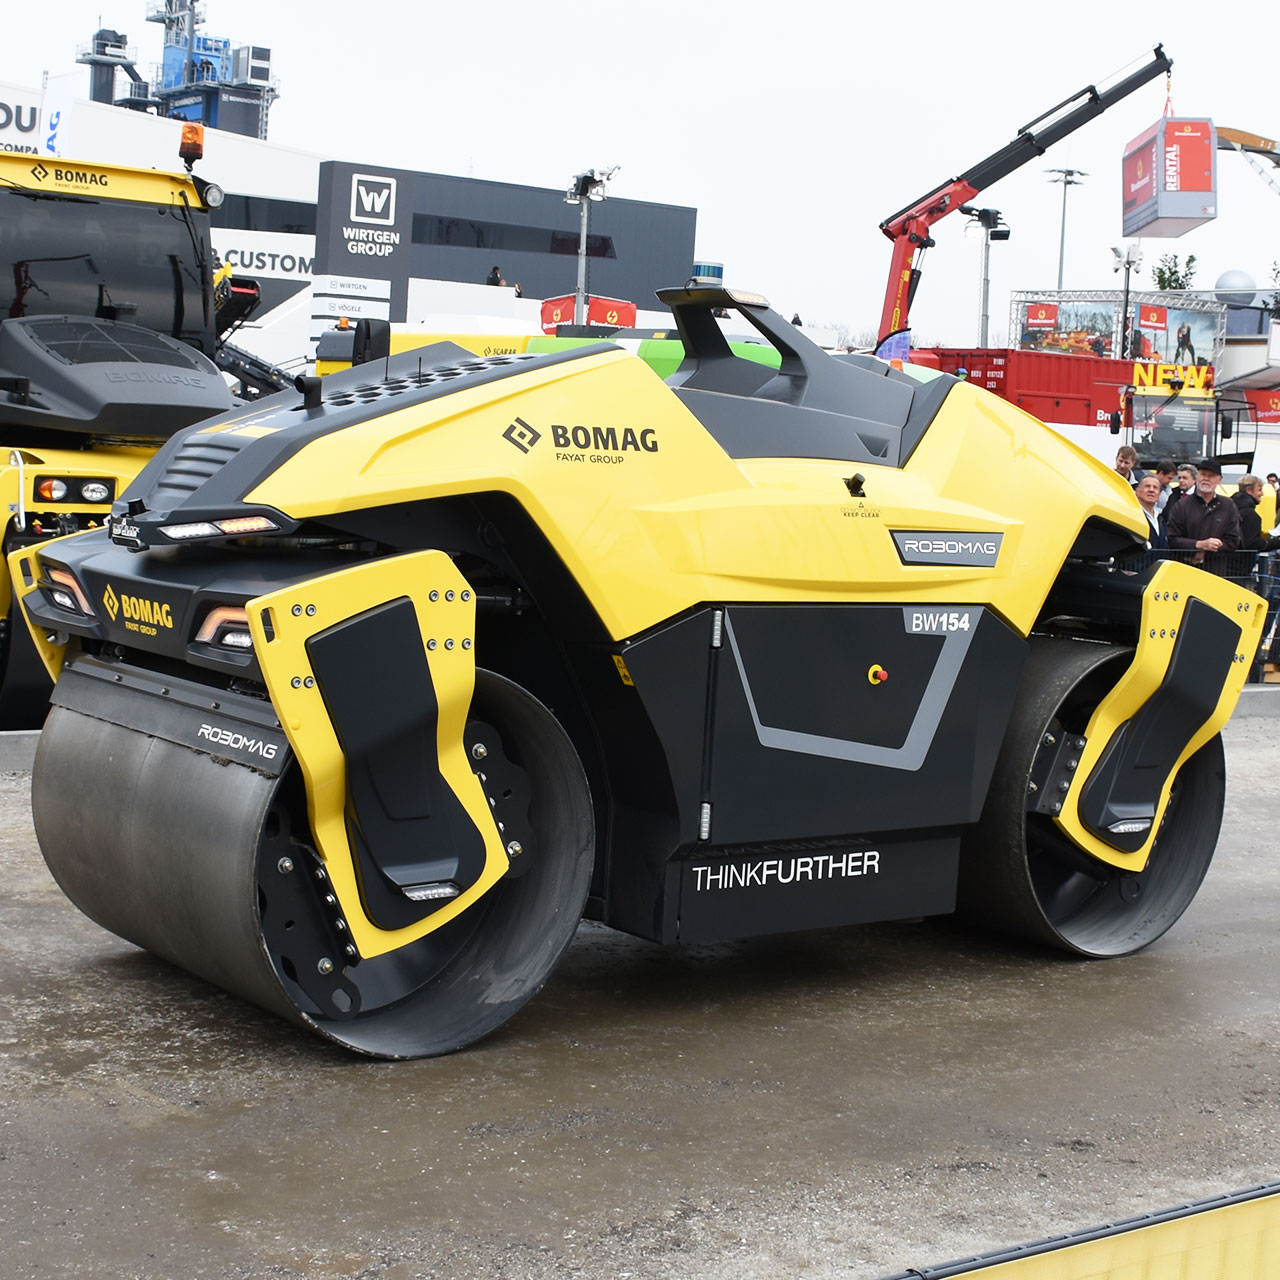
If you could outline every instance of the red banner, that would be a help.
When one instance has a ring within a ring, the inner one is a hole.
[[[1027,304],[1026,313],[1026,326],[1030,329],[1042,329],[1051,330],[1057,327],[1059,304],[1037,303]]]
[[[1251,389],[1244,392],[1246,399],[1250,401],[1254,408],[1257,422],[1261,425],[1273,425],[1280,424],[1280,393],[1270,390],[1255,390]]]
[[[1139,308],[1138,327],[1162,332],[1167,330],[1167,307],[1155,305],[1143,305]]]
[[[637,315],[637,305],[632,302],[604,297],[593,296],[589,297],[587,324],[620,328],[635,328]]]
[[[559,324],[573,324],[575,295],[567,295],[545,300],[541,307],[541,322],[544,333],[554,333]]]
[[[1159,125],[1129,144],[1124,154],[1122,167],[1123,181],[1122,207],[1126,213],[1156,198],[1156,141]]]
[[[1213,192],[1213,179],[1214,140],[1212,123],[1208,120],[1178,120],[1165,122],[1163,188],[1167,191]]]

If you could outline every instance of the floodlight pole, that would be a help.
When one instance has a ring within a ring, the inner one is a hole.
[[[1124,270],[1124,281],[1122,311],[1120,322],[1120,358],[1132,358],[1132,342],[1129,319],[1130,276],[1132,270],[1140,267],[1142,262],[1142,250],[1140,246],[1129,242],[1122,253],[1118,248],[1111,249],[1114,256],[1114,271]]]
[[[580,209],[580,231],[574,311],[574,325],[586,324],[587,305],[586,298],[587,253],[590,199],[584,198],[579,201]]]
[[[606,197],[606,183],[617,173],[620,166],[616,165],[607,170],[599,171],[592,169],[575,175],[566,193],[565,203],[580,205],[580,230],[577,279],[574,309],[574,325],[586,324],[587,314],[587,301],[586,286],[589,218],[589,205],[591,201],[603,201]]]
[[[1061,175],[1049,181],[1056,183],[1061,183],[1063,187],[1063,200],[1061,222],[1060,247],[1057,288],[1060,293],[1063,288],[1065,248],[1065,234],[1067,199],[1067,190],[1070,185],[1082,185],[1079,179],[1088,176],[1087,172],[1069,168],[1047,170],[1051,173]]]
[[[989,311],[989,246],[992,239],[1007,240],[1011,232],[1003,222],[1000,211],[993,209],[980,209],[970,205],[963,205],[960,210],[978,223],[982,231],[981,284],[980,291],[980,322],[979,347],[984,348],[988,345]]]
[[[984,227],[982,235],[981,280],[980,323],[979,347],[985,349],[988,344],[989,314],[989,253],[990,243],[988,233]]]

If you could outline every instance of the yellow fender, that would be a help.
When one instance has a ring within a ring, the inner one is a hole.
[[[54,542],[65,542],[96,530],[84,530],[58,539],[51,539],[10,552],[7,558],[11,580],[19,607],[30,594],[38,589],[42,570],[39,555]],[[64,663],[69,636],[47,633],[43,627],[32,624],[25,609],[20,607],[17,614],[22,624],[27,626],[38,654],[51,680],[56,683]],[[83,590],[77,580],[67,574],[67,587],[77,595]]]
[[[462,738],[475,684],[474,639],[475,603],[473,591],[446,554],[432,550],[368,562],[252,599],[246,607],[255,653],[274,707],[303,773],[312,832],[355,946],[366,959],[399,949],[447,923],[471,906],[508,871],[508,858],[482,786],[468,761]],[[386,930],[370,919],[362,902],[347,822],[347,764],[309,655],[308,642],[325,631],[381,605],[405,599],[411,600],[439,709],[436,748],[440,773],[484,839],[485,857],[482,875],[458,896],[413,925]]]
[[[1085,731],[1086,745],[1078,757],[1074,783],[1055,822],[1082,849],[1106,863],[1137,873],[1144,869],[1161,824],[1177,769],[1226,724],[1237,702],[1263,634],[1267,605],[1258,595],[1229,581],[1177,561],[1162,562],[1144,591],[1139,640],[1130,667],[1095,710]],[[1189,607],[1198,599],[1239,624],[1240,634],[1227,676],[1213,708],[1186,744],[1163,783],[1156,813],[1141,847],[1127,853],[1102,839],[1086,825],[1079,810],[1089,782],[1119,732],[1136,717],[1166,680]]]

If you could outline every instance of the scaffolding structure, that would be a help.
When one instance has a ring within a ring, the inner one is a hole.
[[[1023,329],[1027,307],[1039,304],[1058,305],[1059,314],[1070,313],[1070,308],[1101,307],[1110,312],[1111,353],[1120,353],[1124,345],[1124,295],[1120,289],[1061,291],[1057,290],[1013,291],[1010,296],[1009,331],[1011,347],[1019,345],[1017,340]],[[1228,306],[1196,292],[1173,290],[1129,290],[1128,305],[1131,315],[1139,314],[1142,307],[1151,306],[1204,315],[1210,323],[1212,335],[1208,363],[1220,364],[1225,350]]]

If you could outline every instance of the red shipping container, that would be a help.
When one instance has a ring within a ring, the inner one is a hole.
[[[1043,421],[1067,425],[1107,426],[1111,413],[1121,407],[1121,393],[1132,384],[1141,389],[1159,386],[1175,374],[1186,386],[1212,388],[1212,366],[1165,365],[1147,361],[1118,360],[1105,357],[1034,352],[1011,349],[965,349],[933,348],[921,353],[928,358],[921,361],[954,375],[964,368],[969,381],[1004,398]]]

